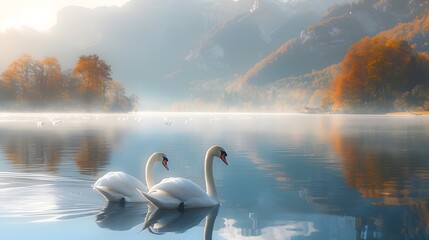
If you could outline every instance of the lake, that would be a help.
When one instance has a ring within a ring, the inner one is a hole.
[[[419,116],[260,114],[204,114],[174,113],[98,114],[13,114],[1,113],[0,118],[0,239],[253,239],[429,239],[429,117]],[[186,177],[204,188],[203,162],[206,150],[213,145],[220,145],[227,150],[229,165],[214,161],[214,175],[221,203],[220,207],[184,211],[156,211],[145,203],[122,204],[116,203],[109,204],[90,186],[108,171],[122,171],[144,180],[144,168],[147,158],[154,152],[163,152],[168,156],[170,171],[166,171],[161,165],[153,167],[156,181],[172,176]]]

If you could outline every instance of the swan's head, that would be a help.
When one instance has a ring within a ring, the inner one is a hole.
[[[162,154],[162,164],[168,172],[169,169],[168,164],[168,159],[166,155],[164,154]]]
[[[168,160],[167,156],[163,153],[159,152],[156,152],[151,155],[150,159],[154,159],[151,161],[159,162],[157,161],[161,162],[164,167],[168,172],[169,169],[168,164]]]
[[[228,164],[228,162],[226,158],[227,157],[227,153],[226,152],[222,147],[218,146],[214,146],[212,147],[211,147],[210,151],[211,151],[213,155],[219,157],[227,166]]]

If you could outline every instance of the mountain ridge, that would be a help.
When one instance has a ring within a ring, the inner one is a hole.
[[[405,3],[404,1],[389,1],[393,3],[399,3],[400,6],[390,7],[396,11],[390,12],[387,11],[389,3],[381,4],[385,1],[361,1],[360,4],[347,4],[335,7],[316,25],[308,27],[306,30],[301,32],[300,36],[295,38],[295,43],[288,47],[287,51],[277,50],[265,57],[274,60],[263,59],[257,63],[242,76],[230,85],[230,89],[234,89],[233,84],[239,85],[249,81],[253,83],[260,82],[270,83],[282,77],[304,74],[314,69],[321,69],[339,61],[344,57],[349,45],[359,40],[365,36],[373,36],[383,31],[391,28],[402,21],[411,19],[420,15],[424,9],[420,5],[418,6],[417,2],[428,5],[427,1],[408,1],[411,3],[405,8],[409,10],[405,13],[400,2]]]

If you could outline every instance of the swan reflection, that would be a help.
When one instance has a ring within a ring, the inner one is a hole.
[[[160,209],[156,209],[154,206],[150,205],[143,229],[148,229],[151,233],[155,234],[174,233],[182,233],[196,226],[206,217],[205,225],[204,230],[204,240],[212,239],[212,235],[215,221],[219,210],[219,205],[207,208],[203,208],[187,209],[183,212],[175,210]]]
[[[147,212],[148,208],[146,203],[128,203],[122,204],[118,202],[108,202],[104,208],[96,216],[96,220],[97,225],[101,228],[107,228],[111,230],[118,231],[126,231],[144,222]]]

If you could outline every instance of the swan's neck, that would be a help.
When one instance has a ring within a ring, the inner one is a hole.
[[[154,182],[152,172],[153,166],[155,162],[155,160],[154,155],[151,155],[146,164],[145,171],[145,176],[146,184],[149,190],[154,184]]]
[[[212,238],[212,237],[214,226],[215,221],[218,213],[219,207],[219,205],[212,207],[206,217],[206,218],[204,230],[204,240],[211,240]]]
[[[213,164],[214,156],[210,151],[208,152],[207,153],[205,159],[205,168],[204,166],[205,171],[205,175],[206,189],[207,193],[210,197],[218,202],[218,199],[216,187],[214,182],[213,169]]]

